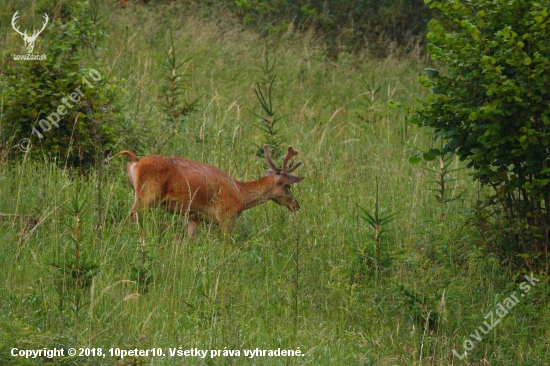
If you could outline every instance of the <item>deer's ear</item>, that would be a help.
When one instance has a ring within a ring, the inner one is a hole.
[[[298,183],[304,179],[304,177],[298,177],[285,174],[281,174],[280,177],[280,182],[284,184],[289,185]]]

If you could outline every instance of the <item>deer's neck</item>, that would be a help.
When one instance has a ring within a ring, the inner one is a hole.
[[[271,198],[271,192],[272,180],[267,177],[263,177],[258,180],[246,182],[235,181],[238,188],[241,194],[243,206],[244,206],[243,210],[246,210],[263,203],[267,201]]]

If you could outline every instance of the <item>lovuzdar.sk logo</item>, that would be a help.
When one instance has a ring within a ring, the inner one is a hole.
[[[19,16],[17,10],[12,18],[11,24],[14,30],[22,37],[24,41],[27,54],[25,55],[18,55],[14,54],[14,60],[46,60],[46,54],[39,55],[37,54],[33,54],[35,43],[37,38],[46,27],[48,23],[49,18],[47,14],[44,14],[44,19],[42,28],[39,30],[34,30],[32,35],[28,35],[26,28],[24,32],[21,32],[16,24]]]

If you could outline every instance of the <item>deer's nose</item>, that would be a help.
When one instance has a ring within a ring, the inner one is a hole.
[[[290,208],[289,206],[290,211],[294,212],[299,210],[300,209],[300,205],[299,204],[297,201],[292,201],[294,202],[291,202]]]

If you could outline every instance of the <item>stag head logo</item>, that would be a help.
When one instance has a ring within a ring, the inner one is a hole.
[[[21,35],[25,43],[25,47],[28,54],[32,54],[35,44],[35,42],[38,36],[45,28],[47,24],[49,19],[47,14],[44,14],[44,21],[42,29],[38,30],[34,30],[32,35],[30,37],[27,33],[27,30],[24,32],[19,31],[19,27],[15,25],[19,16],[17,10],[16,13],[13,15],[11,23],[13,28],[17,33]]]

